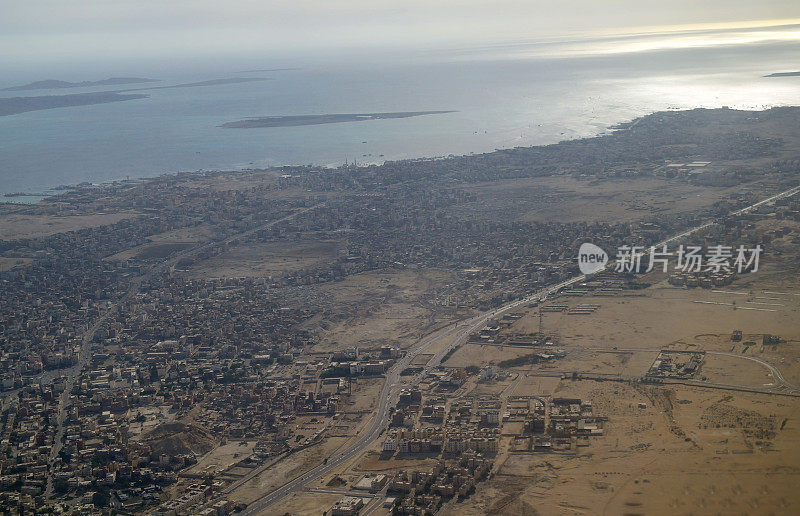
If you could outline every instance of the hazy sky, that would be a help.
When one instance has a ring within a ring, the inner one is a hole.
[[[694,25],[695,30],[726,21],[746,27],[753,21],[769,21],[760,25],[800,24],[800,2],[785,0],[575,0],[571,1],[507,0],[141,0],[0,0],[0,63],[15,64],[136,58],[243,54],[256,53],[265,56],[334,51],[404,49],[474,46],[517,41],[546,41],[553,38],[577,38],[605,33],[618,34],[645,31],[664,31],[667,27]],[[796,26],[788,36],[800,37]]]

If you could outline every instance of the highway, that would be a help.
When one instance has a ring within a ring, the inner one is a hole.
[[[392,367],[386,377],[372,425],[354,442],[344,450],[328,458],[327,462],[316,467],[290,481],[274,491],[250,504],[242,514],[247,515],[257,514],[284,497],[303,488],[313,481],[327,474],[357,456],[378,438],[390,420],[390,408],[394,406],[396,398],[400,390],[418,384],[434,368],[440,364],[445,354],[456,346],[465,342],[469,335],[484,326],[487,321],[505,312],[534,301],[542,299],[565,287],[584,280],[585,276],[579,276],[542,290],[533,295],[454,324],[422,340]],[[428,362],[422,371],[408,379],[401,379],[400,372],[409,367],[415,357],[424,352],[434,344],[449,338],[450,342]]]
[[[286,496],[301,489],[359,455],[377,439],[388,424],[390,416],[390,409],[394,404],[394,399],[401,389],[415,385],[421,381],[431,370],[439,365],[445,354],[456,346],[466,341],[469,335],[483,326],[487,321],[504,313],[535,301],[540,301],[564,288],[586,280],[586,276],[581,274],[573,277],[553,286],[548,287],[524,298],[456,323],[425,338],[409,349],[408,353],[395,364],[387,374],[372,424],[358,439],[344,450],[332,456],[324,463],[291,480],[282,486],[251,503],[241,514],[246,515],[255,515],[269,507]],[[421,372],[408,379],[401,381],[400,372],[411,365],[413,359],[436,343],[448,338],[452,339],[437,355],[430,360]],[[741,215],[776,200],[792,196],[800,192],[799,185],[731,213],[730,216]],[[653,247],[659,247],[685,238],[718,222],[710,221],[653,244]],[[774,377],[782,380],[780,373],[775,370]]]

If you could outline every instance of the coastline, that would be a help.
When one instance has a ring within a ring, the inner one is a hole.
[[[601,138],[613,133],[632,129],[644,120],[669,114],[702,111],[712,113],[731,112],[764,113],[778,109],[800,108],[800,105],[778,105],[756,110],[740,109],[733,109],[726,106],[715,108],[706,108],[672,109],[655,111],[627,120],[616,122],[599,129],[592,135],[574,139],[564,138],[545,144],[529,146],[515,146],[500,148],[487,152],[454,155],[424,156],[406,158],[394,160],[364,161],[358,164],[330,164],[316,163],[296,164],[288,163],[261,168],[257,167],[222,167],[215,169],[181,170],[137,177],[137,178],[114,179],[97,183],[86,181],[66,185],[42,186],[37,190],[47,193],[41,196],[35,195],[16,195],[20,192],[11,192],[10,198],[8,193],[0,192],[0,205],[12,205],[22,206],[57,201],[58,197],[64,194],[78,190],[92,188],[110,188],[122,186],[126,183],[136,183],[164,178],[179,179],[183,176],[198,176],[235,174],[251,170],[270,170],[277,171],[288,168],[309,166],[328,169],[332,171],[344,168],[359,167],[383,166],[388,163],[396,163],[452,160],[479,159],[514,150],[525,150],[542,149],[565,144],[585,142]],[[12,199],[30,197],[32,202],[16,202]]]

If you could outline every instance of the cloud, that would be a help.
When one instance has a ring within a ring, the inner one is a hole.
[[[171,0],[81,0],[73,3],[60,0],[3,0],[0,22],[0,46],[15,50],[5,59],[79,59],[139,56],[261,52],[311,52],[315,50],[347,49],[426,48],[440,46],[476,45],[524,40],[540,40],[634,31],[638,28],[752,20],[800,18],[800,3],[771,0],[756,2],[741,0],[688,1],[622,0],[557,2],[536,0],[267,0]]]

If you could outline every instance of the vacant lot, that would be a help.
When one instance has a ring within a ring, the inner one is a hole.
[[[10,214],[0,217],[0,240],[12,240],[26,238],[37,238],[60,233],[113,224],[119,221],[137,216],[137,212],[129,211],[114,213],[105,213],[89,215],[69,215],[65,216],[45,215],[30,215]]]
[[[192,474],[216,473],[221,472],[251,455],[255,446],[255,441],[244,441],[236,440],[227,443],[216,448],[200,458],[198,462],[190,468],[185,471]]]
[[[680,213],[712,206],[717,201],[730,196],[737,188],[705,187],[648,177],[617,179],[608,179],[600,181],[563,175],[480,183],[467,189],[479,198],[469,209],[484,211],[487,217],[510,216],[526,221],[549,222],[553,221],[566,222],[586,221],[627,222],[649,218],[659,214]]]
[[[492,363],[497,363],[501,361],[519,357],[530,354],[532,350],[518,347],[500,346],[485,344],[481,344],[467,343],[458,348],[448,360],[443,364],[449,367],[466,367],[472,365],[480,367]]]
[[[201,262],[191,267],[190,274],[199,277],[214,277],[218,278],[229,277],[273,277],[312,267],[335,258],[341,247],[341,243],[334,241],[299,241],[297,242],[282,242],[259,244],[250,244],[235,247],[220,255]]]
[[[0,272],[12,269],[14,268],[23,267],[30,263],[33,260],[29,258],[18,258],[0,257]]]
[[[455,320],[452,310],[441,309],[428,301],[434,297],[438,286],[450,278],[450,272],[435,270],[402,269],[361,273],[350,276],[343,281],[322,285],[318,290],[332,301],[325,312],[303,324],[307,328],[320,332],[320,342],[315,346],[314,351],[327,351],[349,347],[373,348],[388,345],[406,347],[426,335]],[[430,348],[429,353],[437,351]]]

